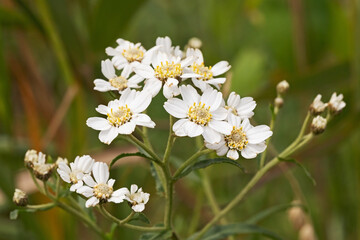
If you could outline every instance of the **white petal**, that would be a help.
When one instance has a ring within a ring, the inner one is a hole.
[[[173,126],[173,130],[176,135],[179,136],[185,136],[187,135],[185,129],[183,128],[184,124],[185,124],[190,120],[186,119],[181,119],[177,121],[176,121]]]
[[[117,137],[118,133],[118,132],[115,127],[111,127],[110,129],[101,131],[99,134],[99,137],[100,141],[106,144],[109,144]]]
[[[253,144],[257,144],[265,140],[271,136],[273,134],[269,127],[265,125],[262,125],[251,128],[246,133],[248,140],[249,143]]]
[[[209,127],[213,129],[218,132],[222,133],[226,135],[230,135],[230,134],[232,130],[232,126],[228,123],[224,121],[212,120],[209,123]]]
[[[239,155],[237,151],[233,149],[234,150],[229,150],[226,156],[231,159],[233,160],[237,160],[239,157]]]
[[[107,184],[109,187],[113,187],[114,183],[115,183],[115,179],[109,179],[107,183]]]
[[[96,111],[102,114],[107,115],[107,114],[109,111],[107,106],[103,105],[99,105],[96,109]]]
[[[226,79],[227,78],[215,78],[205,81],[209,84],[215,84],[213,85],[217,84],[221,84],[225,83]]]
[[[129,106],[131,110],[137,113],[143,112],[150,104],[152,100],[152,97],[150,93],[146,91],[142,91],[137,95],[135,99],[128,99],[126,102]]]
[[[75,184],[70,187],[70,191],[74,192],[78,189],[83,186],[83,182],[81,181],[79,181],[79,182]]]
[[[145,208],[145,204],[141,203],[139,204],[135,204],[137,205],[132,206],[132,209],[136,212],[142,212]]]
[[[202,135],[204,137],[205,141],[206,141],[212,144],[215,143],[220,142],[222,135],[218,132],[207,126],[205,128],[204,126],[204,131]]]
[[[144,114],[137,114],[133,116],[133,121],[134,121],[136,125],[144,126],[152,128],[155,127],[155,124],[148,115]]]
[[[109,59],[106,60],[101,62],[101,69],[103,74],[106,78],[111,79],[117,77],[115,73],[115,70],[112,63]]]
[[[93,166],[93,175],[95,179],[95,180],[98,184],[102,183],[106,184],[109,178],[109,169],[107,164],[102,162],[95,162]]]
[[[141,64],[137,64],[134,68],[134,72],[144,78],[153,78],[155,73],[154,74],[154,70],[148,65]]]
[[[97,186],[97,184],[90,175],[85,175],[87,176],[84,176],[82,180],[86,183],[84,184],[86,184],[91,187],[94,187],[96,184]]]
[[[112,90],[112,88],[111,84],[107,81],[101,79],[98,79],[94,80],[94,82],[95,85],[94,90],[101,91],[99,92],[104,92]]]
[[[255,158],[257,155],[256,153],[251,150],[251,149],[246,146],[243,150],[242,148],[241,154],[244,158],[249,159]]]
[[[185,102],[177,98],[173,98],[164,103],[164,107],[167,112],[173,116],[177,118],[185,118],[187,115],[187,110],[188,110]]]
[[[135,123],[132,119],[131,121],[124,124],[117,128],[117,130],[119,134],[123,134],[127,135],[130,134],[135,131],[135,127],[136,127]]]
[[[86,122],[87,126],[88,126],[96,130],[108,130],[111,126],[107,120],[103,118],[97,117],[90,117],[92,118],[88,118]]]
[[[108,200],[109,202],[120,203],[124,201],[125,197],[126,196],[115,196],[112,194],[110,198]]]
[[[217,155],[219,156],[223,156],[224,155],[228,152],[229,148],[223,144],[217,151]]]
[[[204,131],[203,127],[193,122],[188,121],[186,127],[187,135],[190,137],[195,137],[201,135]]]
[[[212,71],[214,76],[217,76],[222,74],[229,70],[231,67],[227,61],[222,61],[220,62],[219,62],[212,67],[211,71]]]
[[[162,82],[159,80],[155,78],[151,78],[146,81],[144,86],[143,91],[145,91],[149,92],[152,96],[153,97],[157,95],[162,87]]]
[[[246,146],[246,149],[248,149],[257,154],[261,153],[262,152],[266,149],[267,145],[266,147],[265,141],[262,142],[258,144],[252,144],[248,143]]]
[[[214,111],[211,112],[212,115],[212,119],[217,120],[222,120],[226,119],[227,115],[228,117],[228,112],[225,108],[221,107],[220,107]]]
[[[87,208],[96,206],[99,202],[99,198],[98,200],[96,197],[92,197],[86,201],[85,205]]]
[[[206,89],[200,99],[200,102],[205,103],[206,107],[210,107],[210,111],[214,111],[219,107],[222,102],[222,93],[215,90],[211,88],[207,89]]]
[[[83,186],[81,187],[78,189],[77,188],[77,193],[81,194],[86,197],[92,197],[94,195],[93,190],[94,189],[87,186]]]
[[[185,103],[189,106],[191,106],[195,103],[196,104],[198,104],[200,97],[196,90],[190,85],[184,85],[180,87],[180,91],[183,99]]]
[[[207,83],[201,80],[195,79],[197,78],[192,78],[192,80],[193,84],[197,87],[203,92],[207,89]]]
[[[246,132],[252,128],[252,126],[249,121],[249,119],[244,119],[241,124],[241,127],[243,127],[243,131]]]

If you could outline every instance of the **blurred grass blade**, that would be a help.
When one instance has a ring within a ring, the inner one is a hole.
[[[315,180],[312,176],[310,172],[306,169],[306,167],[299,162],[294,159],[290,159],[278,158],[280,161],[291,162],[295,164],[302,169],[305,174],[310,180],[313,184],[314,186],[316,185],[316,181]]]

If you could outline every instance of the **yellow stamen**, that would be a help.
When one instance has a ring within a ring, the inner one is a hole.
[[[111,113],[109,113],[107,114],[108,118],[107,119],[113,126],[118,127],[122,125],[131,120],[132,116],[132,113],[126,104],[125,108],[124,106],[117,107],[119,108],[117,109],[111,109]]]
[[[225,140],[226,146],[227,146],[231,149],[235,149],[240,151],[245,148],[248,143],[247,138],[245,133],[243,132],[242,127],[238,128],[237,129],[234,125],[231,133],[230,134],[225,136]]]
[[[195,102],[189,109],[188,114],[188,116],[189,120],[193,122],[202,126],[206,126],[208,124],[212,117],[212,115],[210,112],[210,107],[206,107],[204,103],[199,102],[197,106]]]
[[[173,61],[170,64],[167,60],[165,63],[161,62],[161,64],[155,67],[157,68],[154,69],[155,73],[155,76],[162,81],[166,81],[169,78],[178,78],[181,76],[182,72],[182,68],[180,63],[175,64]]]
[[[210,66],[208,67],[204,66],[204,63],[198,64],[194,63],[191,67],[194,73],[195,73],[202,76],[198,78],[199,80],[206,81],[213,78],[213,74],[211,70],[212,67]]]

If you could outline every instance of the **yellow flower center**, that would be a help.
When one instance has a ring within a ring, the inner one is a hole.
[[[206,81],[213,78],[213,74],[211,70],[212,67],[210,66],[208,67],[204,66],[204,63],[198,64],[194,63],[191,67],[194,73],[195,73],[202,76],[198,78],[199,80]]]
[[[241,150],[245,148],[248,143],[247,138],[245,133],[243,132],[242,127],[238,128],[237,129],[234,125],[233,128],[233,129],[230,135],[226,135],[225,138],[225,142],[227,146],[231,149]]]
[[[155,73],[155,76],[162,81],[166,81],[169,78],[177,78],[181,76],[182,72],[182,68],[180,63],[175,64],[174,62],[169,63],[167,60],[165,63],[165,65],[162,61],[160,65],[159,65],[154,69]]]
[[[128,87],[127,83],[128,81],[125,77],[121,76],[119,76],[117,77],[109,80],[109,81],[112,86],[116,88],[120,91],[121,91],[127,88]]]
[[[132,113],[126,104],[125,108],[124,106],[117,107],[119,108],[117,109],[111,109],[111,113],[109,113],[107,114],[108,118],[107,119],[113,126],[117,127],[122,125],[131,120],[132,116]]]
[[[131,48],[125,49],[123,50],[122,54],[129,62],[133,62],[136,61],[141,62],[143,60],[144,56],[144,52],[137,47],[132,47],[134,48],[129,47]]]
[[[113,192],[113,188],[103,183],[97,184],[99,185],[94,186],[93,190],[94,196],[101,200],[105,201],[110,198],[110,197]]]
[[[210,112],[210,107],[205,107],[205,104],[202,104],[200,101],[197,106],[195,102],[189,109],[188,114],[188,116],[189,120],[193,122],[202,126],[206,126],[208,124],[212,117],[212,115]]]
[[[72,171],[70,174],[70,180],[72,184],[74,184],[78,183],[78,178],[75,176],[80,172],[78,171]]]

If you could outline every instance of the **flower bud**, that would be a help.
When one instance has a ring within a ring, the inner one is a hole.
[[[19,189],[15,189],[15,191],[13,197],[13,202],[18,206],[23,206],[21,207],[27,206],[28,202],[28,195],[27,197],[26,193]]]
[[[328,104],[321,101],[322,96],[319,93],[315,98],[311,105],[310,104],[309,110],[311,113],[311,114],[315,116],[320,114],[323,113],[326,108]]]
[[[38,159],[38,154],[36,150],[28,150],[25,155],[24,162],[26,167],[31,168],[37,163]]]
[[[286,80],[282,80],[284,81],[279,82],[276,87],[278,93],[281,94],[285,93],[289,88],[289,84]]]
[[[274,106],[278,108],[281,108],[282,107],[284,102],[283,100],[284,99],[280,97],[276,97],[274,101]]]
[[[312,121],[311,127],[311,131],[315,134],[319,134],[323,132],[324,132],[325,128],[326,128],[327,120],[324,118],[320,116],[316,116]]]
[[[332,114],[338,114],[346,105],[347,104],[343,101],[343,95],[341,94],[337,95],[336,93],[333,93],[329,102],[328,103],[329,109]]]
[[[295,207],[290,208],[288,212],[288,217],[290,221],[294,227],[294,228],[298,230],[304,225],[305,221],[305,216],[304,212],[302,208],[298,206],[293,206]]]
[[[38,164],[33,167],[33,171],[36,177],[41,180],[43,181],[47,181],[51,176],[54,168],[55,166],[55,164],[49,164],[43,163],[45,164]]]
[[[188,47],[197,49],[201,48],[202,44],[202,42],[199,38],[193,37],[190,39],[189,39],[188,43]]]
[[[303,226],[302,226],[299,232],[299,240],[315,240],[318,238],[316,238],[314,230],[312,225],[308,223],[307,223]]]

